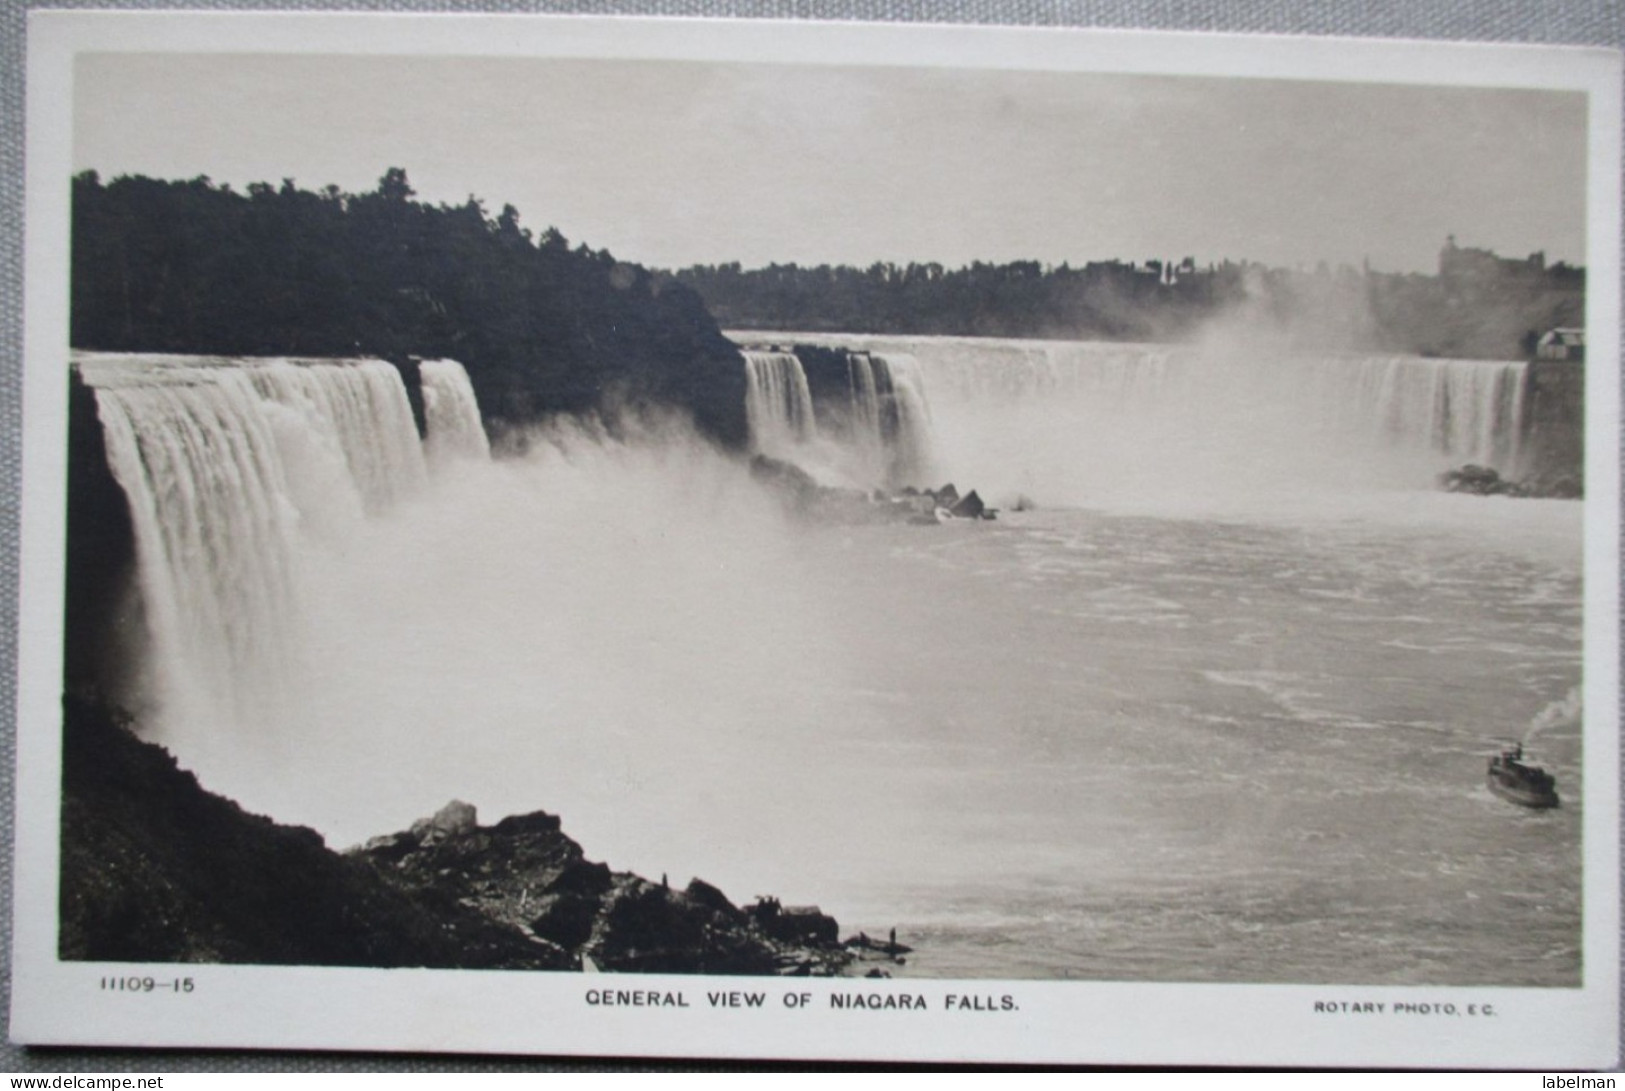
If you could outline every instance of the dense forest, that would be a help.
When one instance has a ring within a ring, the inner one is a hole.
[[[533,238],[510,205],[493,218],[474,197],[459,207],[418,202],[403,169],[389,169],[372,192],[359,194],[256,183],[242,193],[203,177],[180,182],[125,175],[105,184],[93,171],[74,177],[71,342],[75,347],[100,350],[248,355],[371,355],[402,362],[407,356],[456,358],[468,371],[489,424],[520,424],[554,412],[583,412],[622,404],[678,406],[691,412],[700,427],[723,444],[739,445],[745,437],[743,369],[736,349],[721,335],[698,295],[672,278],[568,241],[552,228]]]
[[[1303,271],[1227,261],[1205,267],[1188,257],[1177,263],[1154,260],[1138,264],[1116,261],[1045,267],[1031,260],[948,269],[935,263],[875,264],[866,267],[778,265],[747,271],[737,263],[684,269],[676,277],[699,292],[724,328],[737,329],[1181,342],[1205,335],[1216,321],[1241,321],[1251,332],[1276,332],[1307,349],[1388,351],[1459,357],[1518,358],[1528,355],[1532,338],[1553,327],[1583,325],[1584,271],[1533,256],[1527,261],[1498,259],[1484,251],[1456,250],[1453,243],[1441,257],[1441,275],[1389,274],[1325,265]]]

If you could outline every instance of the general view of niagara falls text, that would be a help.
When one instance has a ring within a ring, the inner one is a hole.
[[[69,386],[58,957],[64,961],[821,977],[1563,988],[1582,985],[1582,578],[1586,322],[1585,96],[1572,92],[1030,71],[564,59],[96,53],[75,68],[70,339],[55,374]]]

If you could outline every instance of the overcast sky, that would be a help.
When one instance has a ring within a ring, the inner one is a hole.
[[[648,265],[895,262],[1060,261],[1243,258],[1279,265],[1370,261],[1377,270],[1433,271],[1445,236],[1517,257],[1545,249],[1549,259],[1584,264],[1585,98],[1573,93],[1056,73],[493,58],[165,55],[81,56],[76,73],[75,168],[176,178],[204,175],[236,186],[291,177],[306,188],[371,189],[387,166],[403,166],[422,200],[459,203],[474,193],[494,212],[511,202],[535,232],[554,224],[570,238]]]

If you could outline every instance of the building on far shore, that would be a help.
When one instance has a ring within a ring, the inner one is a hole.
[[[1585,359],[1585,334],[1583,328],[1565,327],[1550,329],[1536,341],[1535,357],[1542,360],[1557,360],[1583,363]]]
[[[1454,235],[1449,235],[1440,253],[1439,262],[1439,276],[1446,281],[1537,280],[1544,278],[1548,272],[1544,251],[1538,251],[1523,259],[1502,258],[1490,250],[1458,246]]]

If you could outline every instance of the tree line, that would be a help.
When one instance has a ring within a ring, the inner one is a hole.
[[[702,430],[729,446],[745,441],[744,378],[737,350],[721,334],[697,293],[674,278],[570,242],[555,228],[533,237],[511,204],[492,217],[476,197],[459,206],[418,202],[403,169],[390,168],[372,191],[352,195],[333,186],[311,192],[286,179],[278,186],[257,182],[242,193],[202,177],[177,182],[125,175],[104,183],[94,171],[73,178],[71,343],[84,349],[236,355],[374,356],[400,361],[409,356],[455,358],[465,365],[489,423],[519,425],[552,413],[583,413],[623,404],[675,406],[690,412]]]
[[[935,263],[875,263],[866,267],[781,264],[746,270],[738,263],[693,266],[676,272],[677,280],[699,292],[723,328],[1126,341],[1186,341],[1210,331],[1217,320],[1233,320],[1252,333],[1276,333],[1308,349],[1386,351],[1445,356],[1515,358],[1526,355],[1533,336],[1553,327],[1583,324],[1585,271],[1560,264],[1525,275],[1462,277],[1380,273],[1345,266],[1286,269],[1229,260],[1204,266],[1187,257],[1175,263],[1158,259],[1137,263],[1116,260],[1046,267],[1035,261],[971,264],[954,270]]]
[[[723,327],[1000,337],[1089,337],[1150,340],[1173,339],[1205,313],[1246,295],[1239,276],[1182,278],[1170,284],[1163,262],[1141,267],[1119,262],[1045,268],[1034,260],[994,264],[979,261],[953,270],[933,262],[899,265],[881,261],[866,267],[778,264],[745,271],[738,262],[678,270],[677,279],[701,293]]]

